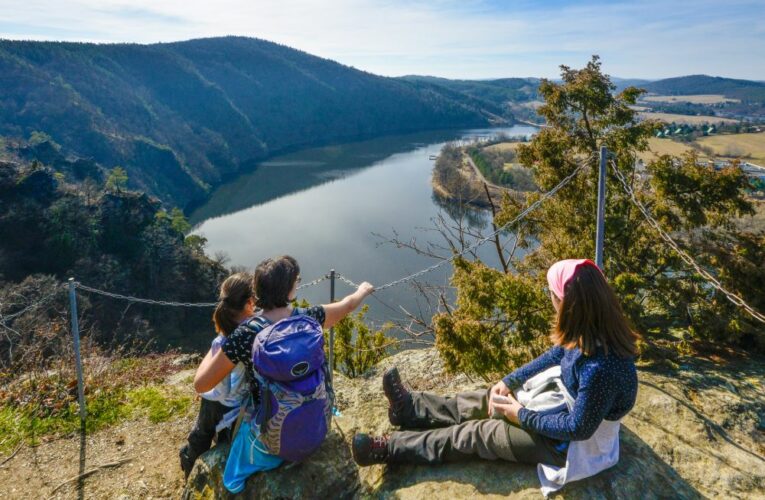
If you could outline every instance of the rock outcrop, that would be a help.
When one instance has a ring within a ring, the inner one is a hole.
[[[617,466],[594,477],[567,485],[556,497],[563,498],[701,498],[705,497],[752,498],[765,496],[765,434],[760,427],[765,407],[765,391],[762,384],[765,367],[761,361],[719,366],[710,361],[695,360],[670,372],[640,370],[641,384],[636,408],[625,418],[621,436],[621,459]],[[379,466],[356,468],[349,453],[349,444],[355,432],[385,433],[394,430],[387,421],[386,404],[380,385],[380,376],[385,367],[395,363],[414,390],[429,390],[445,394],[482,387],[484,383],[446,374],[436,352],[430,349],[403,352],[385,360],[364,377],[351,380],[336,373],[336,389],[341,417],[334,419],[332,432],[320,452],[305,463],[253,476],[248,481],[246,490],[236,498],[453,498],[496,497],[541,498],[535,467],[503,462],[473,461],[432,467],[420,466]],[[183,498],[227,498],[221,479],[227,448],[221,446],[202,456],[188,482]]]

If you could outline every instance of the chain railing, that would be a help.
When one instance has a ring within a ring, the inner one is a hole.
[[[610,163],[616,177],[619,181],[632,202],[637,207],[651,227],[653,227],[665,243],[673,249],[684,262],[690,266],[703,278],[719,291],[731,302],[742,309],[758,321],[765,323],[765,316],[753,308],[738,295],[728,290],[720,283],[718,279],[696,262],[693,257],[680,247],[668,233],[664,231],[658,221],[653,217],[648,209],[637,197],[634,191],[616,165],[615,161],[611,160]]]
[[[75,287],[86,292],[95,294],[119,300],[123,300],[131,302],[152,305],[176,307],[193,307],[208,308],[217,306],[217,302],[205,302],[197,303],[150,299],[121,294],[107,291],[95,288],[76,282]],[[325,275],[297,287],[302,289],[316,285],[324,281],[329,279],[329,275]],[[24,311],[14,314],[18,315],[26,311]],[[0,316],[0,320],[4,319]]]

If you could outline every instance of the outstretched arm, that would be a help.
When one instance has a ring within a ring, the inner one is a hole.
[[[335,324],[346,316],[360,305],[366,297],[374,291],[373,286],[367,282],[363,282],[355,292],[345,297],[341,300],[331,304],[322,305],[326,315],[323,327],[330,328]]]

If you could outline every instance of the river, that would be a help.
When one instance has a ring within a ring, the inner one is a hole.
[[[377,285],[387,283],[434,264],[438,260],[386,242],[392,238],[431,247],[439,255],[448,256],[443,237],[434,230],[434,219],[456,213],[458,208],[434,199],[431,186],[432,158],[449,141],[503,133],[512,136],[533,134],[537,129],[527,126],[514,126],[509,128],[454,131],[437,131],[395,136],[305,150],[272,158],[259,164],[250,172],[216,189],[209,201],[190,215],[194,233],[208,238],[207,254],[226,253],[229,259],[228,265],[251,269],[264,258],[288,253],[299,260],[303,284],[324,275],[332,269],[358,283],[365,280]],[[401,308],[430,317],[430,310],[421,293],[408,283],[384,290],[367,300],[370,308],[368,318],[374,324],[404,317]],[[299,296],[313,303],[327,302],[330,297],[329,281],[301,289]],[[448,285],[452,267],[445,265],[418,280],[422,283],[439,286]],[[490,221],[487,213],[473,211],[465,217],[472,228],[486,228]],[[478,254],[492,265],[498,264],[492,245],[483,245]],[[347,285],[339,281],[335,287],[339,298],[353,290]]]

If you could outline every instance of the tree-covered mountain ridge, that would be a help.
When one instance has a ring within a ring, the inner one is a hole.
[[[254,38],[226,37],[147,45],[14,41],[0,39],[0,135],[26,140],[35,133],[47,135],[67,154],[90,159],[107,167],[120,165],[126,168],[132,187],[147,191],[167,202],[182,206],[204,199],[210,188],[254,162],[276,153],[312,145],[386,134],[441,128],[485,126],[500,119],[498,109],[486,102],[435,84],[378,76],[278,44]]]
[[[765,102],[765,82],[737,79],[699,74],[676,77],[655,81],[640,86],[652,93],[668,95],[688,95],[711,94],[723,95],[729,98],[752,102]]]

